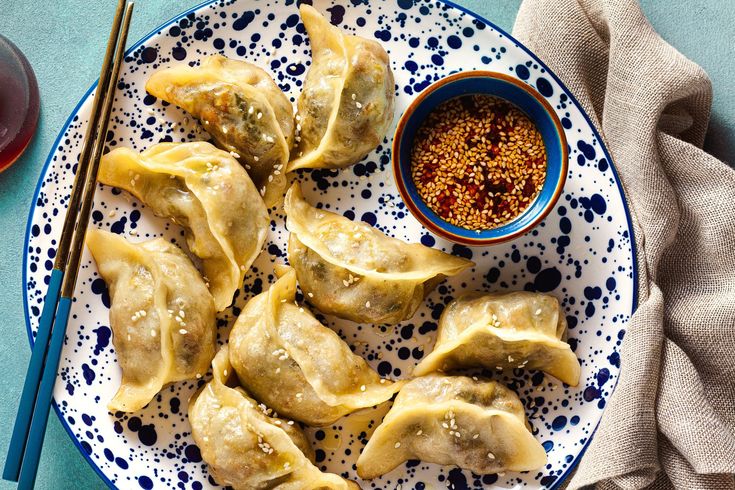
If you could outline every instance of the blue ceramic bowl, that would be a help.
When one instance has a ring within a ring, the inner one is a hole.
[[[561,193],[566,177],[568,165],[568,148],[561,124],[553,109],[541,94],[525,83],[504,74],[487,71],[469,71],[452,74],[438,81],[426,88],[410,105],[400,119],[394,136],[392,154],[394,177],[403,200],[413,215],[428,229],[437,235],[457,243],[474,246],[503,242],[525,234],[542,221],[555,205]],[[467,94],[482,94],[495,96],[507,100],[522,110],[537,127],[545,144],[547,156],[547,173],[542,189],[534,201],[515,219],[501,226],[486,230],[470,230],[450,224],[430,209],[421,198],[412,179],[410,156],[416,132],[430,112],[440,104],[450,99]]]

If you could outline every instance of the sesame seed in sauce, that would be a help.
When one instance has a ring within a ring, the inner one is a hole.
[[[472,230],[491,229],[513,220],[527,208],[539,193],[546,177],[546,152],[543,140],[537,128],[527,116],[511,103],[495,97],[484,95],[467,95],[444,102],[431,112],[418,131],[411,155],[411,173],[419,194],[428,207],[451,224]]]

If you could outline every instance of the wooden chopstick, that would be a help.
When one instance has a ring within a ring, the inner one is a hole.
[[[31,489],[35,481],[55,381],[84,242],[84,238],[93,202],[100,157],[104,147],[106,133],[134,4],[130,1],[124,9],[124,0],[119,0],[94,101],[69,205],[45,302],[26,378],[4,471],[3,478],[14,481],[19,480],[18,488]]]

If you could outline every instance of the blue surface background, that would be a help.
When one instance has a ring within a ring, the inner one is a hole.
[[[30,351],[25,331],[22,302],[21,264],[26,221],[36,181],[57,134],[71,111],[98,74],[115,2],[90,2],[83,0],[62,0],[55,2],[39,0],[0,0],[0,33],[10,39],[25,53],[35,70],[41,94],[41,114],[37,133],[27,152],[11,168],[0,174],[0,313],[0,368],[5,380],[0,395],[0,461],[4,461]],[[718,157],[732,164],[735,145],[735,95],[730,87],[735,74],[735,10],[724,8],[728,2],[705,0],[642,0],[642,6],[655,28],[665,39],[703,67],[712,78],[715,94],[713,115],[705,148]],[[97,489],[105,486],[72,444],[55,415],[51,415],[37,482],[38,489]],[[143,0],[137,2],[129,39],[129,45],[175,14],[198,4],[201,0]],[[459,4],[475,11],[510,32],[521,0],[454,0]],[[14,488],[13,484],[1,481],[0,490]]]

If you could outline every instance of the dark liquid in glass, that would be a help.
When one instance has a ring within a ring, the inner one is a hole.
[[[36,129],[39,111],[39,94],[36,79],[31,67],[24,55],[8,40],[0,35],[0,172],[6,169],[21,155],[28,145]]]

